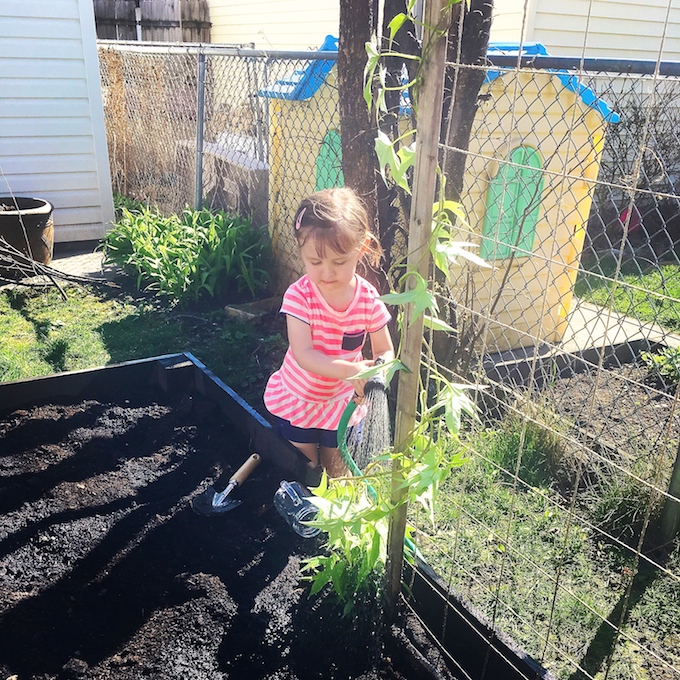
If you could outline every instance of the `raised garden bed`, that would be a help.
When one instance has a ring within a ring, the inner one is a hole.
[[[226,678],[456,678],[455,646],[464,640],[460,658],[464,668],[494,669],[494,679],[537,677],[537,667],[494,636],[482,623],[457,607],[425,571],[408,572],[415,596],[392,631],[385,628],[376,602],[345,619],[330,598],[311,598],[299,579],[300,561],[320,546],[293,533],[271,505],[281,478],[312,482],[301,454],[277,438],[264,420],[189,355],[172,355],[105,368],[0,385],[0,640],[0,673],[26,680],[61,678],[191,678],[196,680]],[[222,489],[232,472],[253,451],[259,451],[264,461],[237,492],[243,504],[228,513],[208,517],[194,513],[190,503],[210,483]],[[424,631],[417,608],[448,622],[449,652]]]

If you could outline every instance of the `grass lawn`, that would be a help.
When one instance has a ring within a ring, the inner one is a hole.
[[[0,293],[0,378],[2,382],[104,365],[169,353],[190,351],[247,400],[261,396],[262,384],[281,360],[286,344],[274,321],[264,325],[233,321],[221,307],[198,310],[181,310],[144,297],[133,297],[90,287],[68,286],[66,302],[54,288],[44,292],[26,288],[6,289]]]
[[[671,264],[640,271],[637,266],[629,263],[623,267],[616,283],[612,278],[615,274],[615,261],[611,258],[605,258],[589,271],[580,271],[575,290],[576,296],[580,298],[614,310],[620,313],[643,322],[654,323],[670,330],[680,330],[680,266]]]
[[[583,509],[576,511],[548,480],[536,478],[532,485],[513,482],[513,476],[496,467],[500,464],[514,470],[498,457],[514,439],[503,428],[475,433],[468,441],[470,456],[466,464],[455,470],[441,490],[436,526],[428,525],[426,516],[412,509],[412,522],[422,531],[418,544],[429,564],[458,592],[561,680],[581,680],[592,676],[598,680],[673,679],[680,664],[680,636],[677,614],[680,603],[680,549],[677,543],[664,565],[675,577],[664,574],[642,561],[637,565],[634,552],[602,538],[583,518]],[[532,457],[542,453],[528,444],[524,451]],[[609,622],[622,626],[623,634],[618,636]],[[588,676],[576,670],[576,664],[588,672]],[[621,619],[625,603],[626,615]]]

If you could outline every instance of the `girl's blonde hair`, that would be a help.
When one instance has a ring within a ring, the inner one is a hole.
[[[294,226],[294,235],[300,248],[311,238],[319,256],[323,257],[327,248],[339,253],[347,253],[357,250],[372,265],[377,267],[383,252],[377,237],[369,231],[368,215],[363,202],[352,189],[344,187],[321,190],[304,199],[301,203],[295,215]]]

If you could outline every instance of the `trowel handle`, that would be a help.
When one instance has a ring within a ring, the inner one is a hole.
[[[230,478],[230,482],[236,482],[236,484],[240,486],[248,477],[260,463],[261,459],[260,455],[254,452],[238,469]]]

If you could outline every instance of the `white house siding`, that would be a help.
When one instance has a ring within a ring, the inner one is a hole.
[[[672,61],[680,60],[680,0],[586,0],[529,0],[523,40],[543,43],[552,55],[612,58],[645,59]],[[491,33],[492,41],[519,41],[521,37],[522,17],[509,10],[502,1],[495,10]],[[514,8],[515,0],[509,0],[509,5]]]
[[[113,218],[113,207],[96,47],[96,38],[92,0],[0,0],[0,195],[30,196],[44,198],[54,205],[55,242],[76,241],[100,238]]]
[[[339,20],[339,0],[318,0],[314,3],[307,0],[282,0],[275,2],[268,0],[209,0],[211,27],[211,42],[216,43],[254,43],[257,49],[307,50],[319,47],[328,34],[338,36]]]
[[[491,31],[491,40],[495,42],[506,42],[515,43],[519,42],[522,31],[525,5],[527,4],[525,0],[501,0],[494,3],[492,28]],[[527,13],[527,20],[533,15],[530,9]],[[527,32],[527,28],[525,26],[525,36]]]

